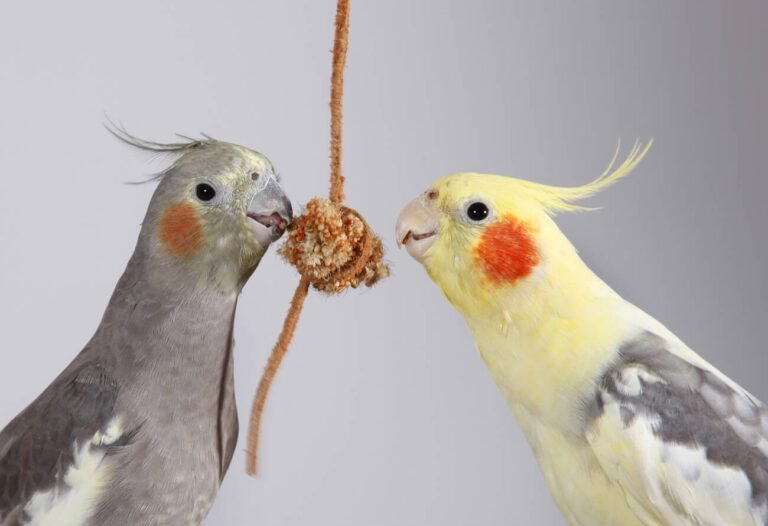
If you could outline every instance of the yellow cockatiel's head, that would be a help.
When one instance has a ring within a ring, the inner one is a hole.
[[[471,173],[457,173],[438,180],[420,196],[406,206],[398,219],[396,230],[397,240],[425,269],[451,302],[465,315],[482,315],[486,309],[496,309],[499,298],[508,298],[510,294],[531,295],[542,285],[551,284],[553,275],[568,264],[562,260],[575,256],[575,251],[553,221],[552,216],[558,212],[586,210],[576,203],[612,184],[630,172],[650,148],[650,143],[642,149],[637,143],[624,162],[612,170],[616,156],[604,174],[585,186],[570,188],[554,187],[502,176]]]

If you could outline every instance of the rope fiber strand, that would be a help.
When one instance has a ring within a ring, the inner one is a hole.
[[[338,0],[335,22],[335,35],[334,40],[331,85],[331,98],[330,102],[331,116],[331,149],[330,200],[338,206],[344,199],[344,177],[342,173],[343,108],[344,72],[348,47],[349,23],[349,15],[350,11],[349,0]]]
[[[264,369],[252,406],[246,451],[246,471],[251,476],[256,475],[258,464],[257,455],[262,417],[270,388],[295,333],[303,306],[311,285],[319,291],[330,294],[339,294],[350,287],[355,288],[361,285],[371,286],[389,275],[389,269],[383,261],[383,246],[381,241],[371,230],[364,218],[355,210],[342,205],[344,198],[344,178],[342,170],[343,104],[344,70],[348,45],[349,19],[349,0],[338,0],[336,13],[330,100],[331,120],[330,184],[329,199],[315,198],[308,202],[302,215],[295,218],[289,227],[287,242],[277,251],[285,260],[295,266],[301,277],[293,297],[281,332]]]

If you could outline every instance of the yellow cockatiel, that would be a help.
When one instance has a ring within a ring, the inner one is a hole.
[[[526,434],[557,505],[570,524],[582,526],[731,525],[768,525],[768,416],[761,403],[687,347],[658,321],[623,299],[589,269],[551,218],[557,213],[582,209],[576,203],[628,175],[648,150],[635,146],[625,162],[584,187],[560,188],[504,177],[463,172],[440,179],[403,210],[396,227],[398,240],[422,266],[468,323],[482,358]]]

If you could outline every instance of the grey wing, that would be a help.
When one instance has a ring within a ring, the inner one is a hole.
[[[224,478],[232,459],[238,437],[239,427],[234,388],[234,366],[233,362],[234,344],[234,339],[231,338],[221,382],[218,421],[218,433],[220,468],[220,482]]]
[[[103,431],[113,417],[113,411],[118,392],[118,385],[99,364],[85,364],[67,370],[58,378],[29,406],[12,421],[0,434],[0,524],[15,524],[23,519],[23,507],[35,493],[45,491],[63,483],[63,475],[74,460],[75,447],[93,438],[96,433]],[[127,435],[121,438],[122,444]]]
[[[647,333],[621,347],[619,360],[604,373],[597,389],[587,429],[587,438],[607,475],[624,489],[631,507],[645,524],[675,524],[690,525],[725,524],[768,525],[768,415],[760,403],[715,370],[693,364],[670,350],[666,339]]]

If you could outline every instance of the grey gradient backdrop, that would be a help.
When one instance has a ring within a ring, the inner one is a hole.
[[[346,167],[349,200],[386,239],[394,276],[373,291],[353,292],[341,299],[310,298],[297,336],[270,398],[264,424],[261,477],[246,478],[241,446],[207,525],[562,525],[522,435],[484,368],[463,323],[416,263],[394,248],[393,223],[402,205],[437,177],[458,169],[494,172],[565,185],[579,184],[602,172],[618,139],[655,138],[655,145],[634,176],[590,202],[603,210],[559,220],[589,264],[624,296],[658,317],[693,347],[758,396],[768,401],[766,344],[768,183],[768,4],[760,1],[564,1],[354,0],[346,102]],[[295,203],[326,191],[328,140],[328,83],[334,0],[253,0],[223,3],[137,0],[123,4],[78,1],[5,3],[0,18],[0,314],[1,331],[0,426],[5,424],[47,385],[89,339],[132,249],[153,185],[124,186],[164,167],[165,161],[131,151],[111,138],[100,126],[105,112],[137,134],[161,140],[201,131],[264,151],[276,164]],[[253,391],[296,282],[294,271],[269,253],[245,290],[237,318],[236,380],[241,419],[246,420]]]

